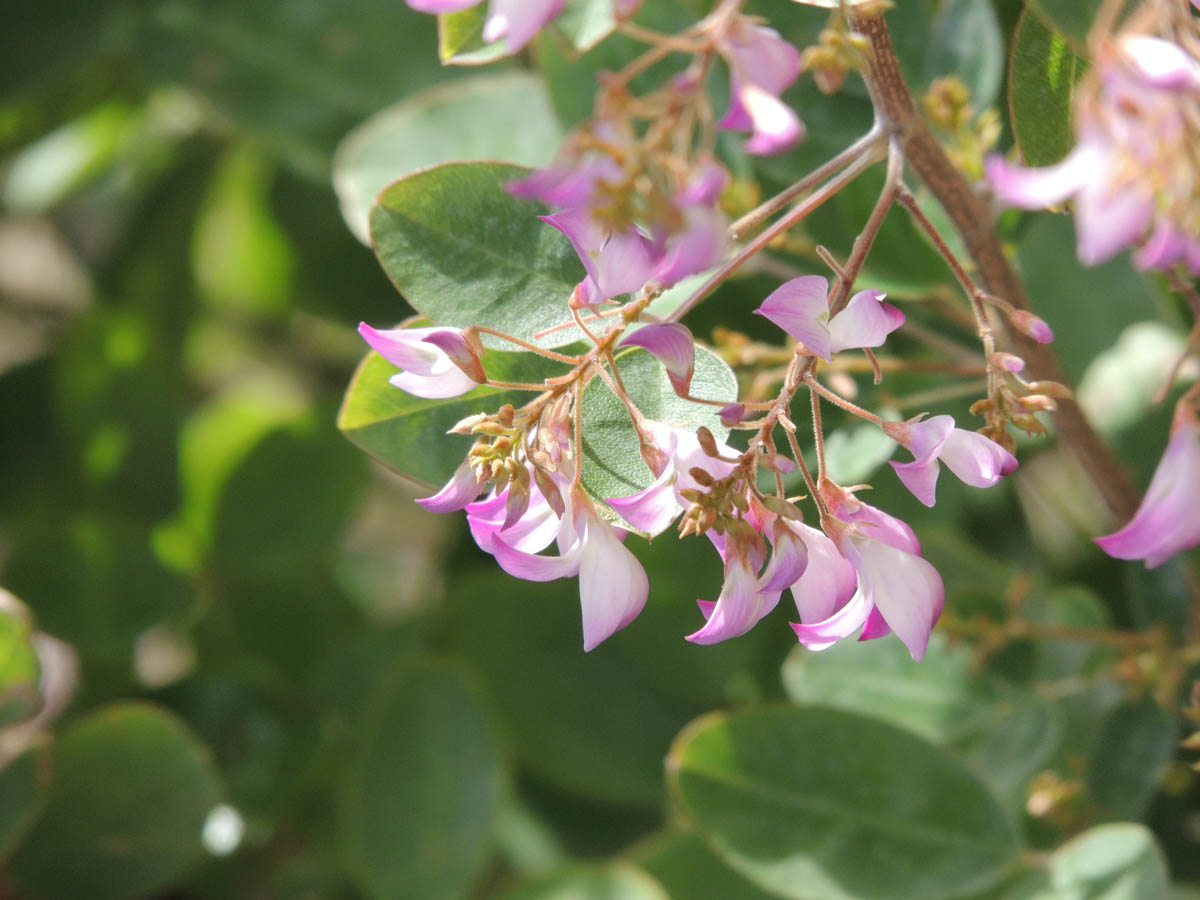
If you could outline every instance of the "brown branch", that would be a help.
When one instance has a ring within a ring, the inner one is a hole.
[[[852,15],[851,26],[869,40],[872,50],[866,79],[879,116],[895,129],[907,161],[945,209],[961,235],[985,289],[1021,309],[1030,309],[1030,300],[993,227],[993,216],[987,204],[952,164],[914,106],[882,16]],[[1139,498],[1118,460],[1072,399],[1059,400],[1055,419],[1062,442],[1071,448],[1115,516],[1122,521],[1129,520],[1137,509]],[[1043,345],[1010,330],[1010,340],[1039,379],[1067,383],[1060,361],[1049,345]]]

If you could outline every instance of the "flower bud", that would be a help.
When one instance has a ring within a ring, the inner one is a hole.
[[[716,441],[712,433],[707,427],[702,426],[697,429],[696,435],[698,442],[703,452],[708,456],[714,458],[719,456],[719,449]]]
[[[1024,310],[1013,310],[1009,315],[1010,322],[1014,328],[1039,343],[1045,344],[1050,343],[1054,340],[1053,332],[1045,321],[1031,312]]]
[[[1002,369],[1014,374],[1021,372],[1025,366],[1025,361],[1021,358],[1013,354],[1002,352],[996,352],[991,355],[989,361],[992,366]]]
[[[558,486],[550,475],[541,468],[534,468],[534,479],[538,488],[557,515],[561,518],[565,513],[565,504]]]

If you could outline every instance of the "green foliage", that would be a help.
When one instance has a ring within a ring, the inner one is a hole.
[[[9,595],[0,592],[0,729],[33,716],[41,707],[39,684],[40,668],[36,650],[31,642],[32,624],[27,611]]]
[[[347,863],[371,897],[413,896],[438,900],[460,896],[476,877],[485,858],[490,831],[504,783],[496,740],[474,690],[457,669],[441,664],[401,665],[377,685],[360,725],[356,748],[339,786],[339,837]]]
[[[674,797],[708,843],[735,869],[767,890],[790,898],[945,898],[997,880],[1014,859],[1019,845],[1016,830],[984,783],[945,751],[907,731],[861,715],[826,708],[776,706],[701,719],[680,736],[667,761]],[[870,848],[872,866],[862,865],[863,848]]]
[[[15,758],[5,761],[0,767],[0,861],[4,860],[13,849],[19,844],[44,808],[53,771],[53,754],[48,744],[29,748]]]
[[[66,730],[55,748],[55,775],[44,812],[7,864],[14,880],[33,895],[46,898],[78,898],[81,884],[97,900],[143,897],[176,881],[197,861],[201,850],[200,835],[206,816],[220,796],[220,783],[207,751],[175,716],[147,704],[122,703],[100,708]]]
[[[1035,12],[1027,9],[1019,21],[1013,40],[1009,66],[1008,101],[1012,128],[1025,164],[1032,166],[1046,166],[1061,160],[1074,144],[1073,111],[1072,103],[1076,86],[1087,70],[1086,60],[1074,52],[1063,36],[1047,27]]]
[[[670,895],[648,875],[628,863],[618,863],[607,866],[576,867],[541,877],[529,884],[498,894],[498,900],[670,900]]]

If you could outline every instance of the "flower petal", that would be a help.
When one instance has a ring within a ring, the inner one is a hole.
[[[815,354],[826,360],[831,357],[830,336],[825,323],[828,313],[828,282],[824,277],[811,275],[796,278],[786,282],[770,294],[755,311],[789,334],[792,338],[801,342]]]
[[[474,390],[480,385],[458,368],[452,366],[449,371],[434,377],[426,377],[407,372],[400,372],[388,378],[390,384],[415,396],[427,399],[441,399],[458,396]]]
[[[818,651],[825,649],[853,633],[864,625],[872,608],[862,591],[856,591],[848,602],[826,619],[810,624],[790,623],[800,643],[810,650]]]
[[[726,564],[726,574],[720,595],[704,626],[685,638],[690,642],[707,645],[742,635],[751,629],[765,613],[764,606],[765,597],[758,589],[756,576],[743,559],[735,559]]]
[[[831,352],[839,352],[846,349],[876,347],[881,346],[889,334],[904,324],[905,316],[898,308],[882,301],[886,294],[880,291],[864,290],[855,294],[844,309],[828,322]]]
[[[666,322],[648,324],[632,332],[620,342],[620,346],[637,346],[649,351],[661,361],[677,394],[686,396],[689,390],[695,362],[695,343],[691,331],[681,323]]]
[[[651,536],[656,536],[665,530],[683,510],[676,500],[674,486],[676,473],[673,465],[668,464],[661,475],[647,488],[631,496],[622,498],[611,498],[606,501],[625,521],[640,531]]]
[[[946,439],[940,451],[940,459],[960,480],[969,485],[982,488],[991,487],[1003,477],[1016,469],[1018,465],[1016,458],[994,441],[981,434],[963,429],[955,428]]]
[[[1150,225],[1154,212],[1154,201],[1148,182],[1135,181],[1114,190],[1106,182],[1085,185],[1076,198],[1075,210],[1078,257],[1084,265],[1094,266],[1105,262],[1122,249],[1139,239]]]
[[[936,485],[940,471],[939,460],[935,457],[927,460],[916,460],[906,463],[892,461],[888,462],[907,489],[925,506],[932,508],[936,501]]]
[[[645,570],[632,552],[625,547],[611,526],[589,512],[579,565],[580,593],[584,650],[589,651],[617,631],[629,624],[642,610],[648,596],[648,580]]]
[[[483,491],[484,486],[475,473],[469,459],[465,459],[448,482],[436,493],[429,497],[417,499],[417,503],[433,513],[446,513],[463,509]]]
[[[561,13],[567,0],[490,0],[488,14],[484,27],[483,38],[488,43],[505,37],[509,53],[517,53],[551,20]]]
[[[1040,208],[1060,203],[1077,193],[1089,182],[1104,178],[1106,166],[1103,155],[1092,142],[1080,142],[1060,163],[1042,168],[1028,168],[1011,164],[998,155],[989,156],[984,162],[985,175],[997,199],[1008,205],[1029,209]]]
[[[802,523],[789,523],[801,536],[807,548],[808,558],[806,567],[800,578],[791,585],[792,598],[802,622],[810,624],[825,620],[844,605],[855,592],[857,585],[857,576],[852,566],[824,533]]]
[[[759,590],[769,592],[779,592],[794,585],[804,573],[808,563],[808,552],[804,541],[786,523],[778,522],[771,532],[773,551],[766,569],[759,578]]]
[[[881,613],[886,622],[906,646],[915,661],[924,655],[932,628],[940,616],[944,601],[944,585],[935,568],[922,558],[872,538],[850,535],[842,546],[858,574],[860,590]]]

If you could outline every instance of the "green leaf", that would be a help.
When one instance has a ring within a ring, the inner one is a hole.
[[[143,703],[120,703],[101,708],[75,723],[61,736],[56,749],[56,772],[45,811],[7,864],[15,883],[39,898],[70,900],[86,895],[91,900],[119,900],[156,894],[184,875],[201,854],[201,831],[207,815],[219,799],[220,786],[206,747],[199,743],[182,722],[160,708]]]
[[[970,90],[972,104],[978,111],[994,104],[1001,85],[1004,66],[1004,43],[995,10],[990,0],[950,0],[942,5],[933,23],[925,63],[927,81],[940,76],[957,75]]]
[[[1175,753],[1176,727],[1173,717],[1149,697],[1123,703],[1109,713],[1094,740],[1088,759],[1087,779],[1090,795],[1114,818],[1140,818]]]
[[[338,789],[338,829],[344,858],[370,896],[379,898],[410,897],[437,900],[462,897],[486,860],[492,823],[498,809],[504,778],[496,741],[474,689],[457,669],[438,663],[400,666],[379,684],[358,729],[354,750]]]
[[[838,484],[857,484],[867,482],[878,468],[891,457],[898,444],[872,423],[863,423],[837,429],[829,433],[825,443],[826,466],[828,476]]]
[[[796,703],[824,703],[895,723],[959,754],[1014,806],[1020,806],[1028,780],[1049,760],[1061,742],[1062,728],[1048,704],[1032,693],[971,672],[971,654],[966,647],[950,647],[940,632],[933,635],[925,658],[915,663],[899,641],[884,639],[861,643],[843,642],[818,653],[795,648],[783,668],[784,687]]]
[[[715,715],[699,720],[681,734],[667,759],[668,773],[675,797],[703,836],[728,863],[758,885],[783,897],[828,900],[919,897],[931,900],[982,888],[998,879],[1017,856],[1017,831],[987,787],[947,752],[899,727],[851,713],[826,708],[773,706],[729,715]]]
[[[27,749],[14,759],[0,763],[0,861],[4,860],[33,825],[45,805],[53,768],[53,756],[49,743]]]
[[[365,357],[352,379],[338,417],[338,426],[352,442],[393,469],[428,485],[439,486],[450,478],[473,444],[470,436],[447,436],[446,431],[468,415],[494,411],[507,402],[519,407],[534,395],[527,392],[482,386],[462,396],[442,399],[419,398],[389,384],[387,379],[398,371],[396,367],[372,351]],[[490,377],[506,381],[541,382],[544,378],[567,371],[567,367],[531,353],[511,353],[487,350],[483,359]]]
[[[612,33],[616,26],[612,0],[568,0],[563,12],[554,22],[554,26],[564,34],[572,47],[577,51],[586,52]]]
[[[575,866],[540,877],[529,884],[501,893],[496,900],[670,900],[671,897],[655,879],[637,867],[625,862],[616,862],[603,865]]]
[[[1088,47],[1088,36],[1092,23],[1105,0],[1028,0],[1029,8],[1034,11],[1044,20],[1046,25],[1063,35],[1070,43],[1075,53],[1086,54]]]
[[[1073,119],[1073,97],[1076,86],[1087,69],[1087,61],[1075,53],[1062,35],[1046,27],[1040,17],[1027,8],[1020,18],[1013,39],[1009,67],[1008,98],[1011,122],[1017,144],[1025,163],[1031,166],[1045,166],[1057,162],[1065,156],[1075,143]]]
[[[1163,854],[1151,832],[1143,825],[1131,823],[1117,823],[1094,827],[1058,848],[1050,859],[1050,890],[1021,896],[1019,900],[1165,900],[1169,890],[1167,867]]]
[[[538,340],[536,333],[571,320],[565,303],[585,272],[566,236],[536,218],[547,211],[543,205],[510,196],[502,186],[528,172],[524,168],[496,163],[451,163],[413,174],[392,184],[380,196],[370,216],[372,242],[382,265],[409,304],[440,326],[483,325],[550,348],[583,338],[577,328],[558,330]]]
[[[505,39],[486,44],[482,36],[487,16],[487,6],[481,3],[473,7],[464,10],[438,15],[438,55],[443,64],[469,66],[486,64],[509,55]]]
[[[352,232],[365,243],[369,243],[369,211],[380,191],[397,178],[429,166],[455,160],[484,159],[539,166],[549,162],[563,134],[550,104],[545,85],[528,73],[515,73],[474,77],[423,91],[369,118],[344,139],[335,153],[333,179],[344,217]]]
[[[642,459],[636,430],[625,405],[597,376],[584,389],[582,403],[583,457],[582,482],[588,492],[598,500],[631,495],[649,486],[655,478]],[[693,431],[702,426],[709,428],[719,441],[729,433],[720,423],[717,406],[696,403],[679,397],[671,386],[664,367],[651,353],[640,348],[633,348],[617,356],[617,366],[630,397],[646,418]],[[727,364],[713,352],[697,345],[694,374],[690,390],[692,396],[731,403],[737,397],[737,381]]]
[[[1123,331],[1114,345],[1096,355],[1088,366],[1076,391],[1078,402],[1095,428],[1107,435],[1135,426],[1157,402],[1156,397],[1166,382],[1176,361],[1185,351],[1185,337],[1160,321],[1143,321],[1130,326]]]
[[[40,667],[36,650],[31,642],[33,626],[28,610],[7,592],[0,589],[0,730],[11,724],[25,720],[36,714],[43,704],[40,686]]]
[[[666,888],[672,898],[718,897],[733,900],[773,900],[777,895],[765,892],[741,876],[718,858],[698,836],[691,832],[674,832],[665,834],[644,845],[636,855],[637,861]]]

